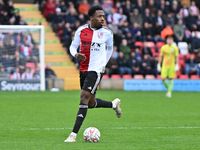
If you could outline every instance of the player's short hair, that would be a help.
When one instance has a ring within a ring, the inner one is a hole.
[[[166,40],[169,38],[174,39],[174,37],[170,35],[168,35],[167,37],[166,35]]]
[[[102,7],[98,5],[95,5],[91,7],[90,8],[88,11],[88,16],[90,17],[94,15],[97,9],[98,10],[103,10],[103,8]]]

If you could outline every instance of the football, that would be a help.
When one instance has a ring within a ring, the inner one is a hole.
[[[100,132],[97,128],[93,127],[90,127],[86,129],[83,134],[83,137],[86,142],[98,142],[100,139]]]

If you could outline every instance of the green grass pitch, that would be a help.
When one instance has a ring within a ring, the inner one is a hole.
[[[121,99],[122,116],[119,120],[115,115],[115,112],[111,109],[95,108],[97,109],[88,110],[87,116],[78,135],[76,143],[64,143],[64,141],[68,136],[72,129],[78,108],[80,91],[64,91],[53,93],[48,91],[44,92],[0,92],[0,150],[127,150],[200,150],[200,93],[190,92],[174,92],[171,99],[165,97],[165,92],[128,92],[120,90],[99,90],[97,93],[97,97],[110,101],[117,97]],[[99,129],[101,133],[101,140],[97,143],[86,143],[83,139],[83,131],[89,126],[93,126]]]

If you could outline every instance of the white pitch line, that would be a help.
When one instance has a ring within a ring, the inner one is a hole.
[[[112,129],[127,130],[135,130],[140,129],[138,130],[143,129],[200,129],[200,127],[129,127],[131,128],[127,127],[115,127],[111,128],[113,127],[109,128],[110,127],[106,128],[99,128],[102,129]],[[20,130],[65,130],[72,129],[74,128],[23,128]]]

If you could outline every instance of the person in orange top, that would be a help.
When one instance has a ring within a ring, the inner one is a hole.
[[[168,36],[172,36],[174,34],[173,30],[170,25],[167,25],[161,32],[161,37],[165,40],[166,37]]]
[[[87,14],[88,11],[90,7],[90,5],[89,5],[87,0],[83,0],[82,3],[81,2],[78,8],[78,12],[82,14]]]

